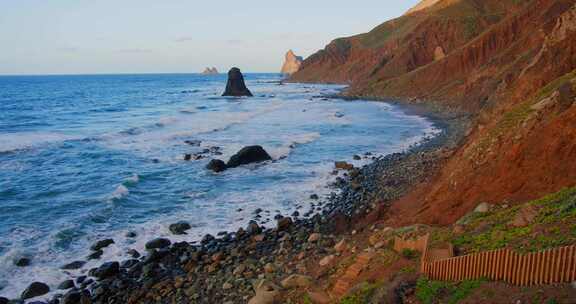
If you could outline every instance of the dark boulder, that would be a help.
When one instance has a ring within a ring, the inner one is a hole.
[[[144,260],[144,264],[149,264],[158,262],[168,255],[170,252],[170,251],[166,249],[163,249],[159,250],[151,250]]]
[[[131,249],[126,252],[126,253],[131,256],[131,257],[136,259],[140,257],[141,255],[138,251],[134,249]]]
[[[72,262],[62,266],[61,269],[66,270],[74,270],[82,268],[86,263],[87,262],[81,261],[76,261]]]
[[[243,148],[237,153],[231,157],[227,164],[227,167],[234,168],[243,165],[265,161],[272,159],[270,155],[260,146],[248,146]]]
[[[122,268],[130,268],[139,263],[139,260],[135,259],[128,259],[130,260],[123,261],[120,266]]]
[[[262,229],[255,221],[250,221],[247,227],[246,231],[249,235],[253,235],[261,233]]]
[[[9,303],[9,299],[2,297],[0,297],[0,304],[7,304]]]
[[[206,169],[211,170],[217,173],[224,171],[227,169],[227,166],[225,162],[221,160],[217,159],[212,159],[208,164],[206,167]]]
[[[101,250],[98,250],[94,252],[87,256],[88,261],[89,260],[93,260],[98,259],[103,255],[103,250],[99,249]]]
[[[284,218],[280,218],[277,222],[277,230],[279,231],[283,231],[288,229],[293,223],[292,219],[289,217],[282,217]]]
[[[97,242],[90,247],[91,250],[96,251],[107,247],[112,244],[114,244],[114,240],[110,239],[104,239],[106,240],[101,240]]]
[[[14,264],[19,267],[25,267],[30,265],[31,261],[29,258],[23,257],[21,258],[19,258],[14,261]]]
[[[75,287],[74,281],[72,280],[65,280],[67,281],[63,281],[58,287],[58,289],[63,290],[69,289]]]
[[[47,294],[50,290],[49,286],[43,283],[39,282],[34,282],[28,286],[24,291],[21,296],[21,298],[25,300],[28,299]]]
[[[146,243],[145,247],[147,248],[145,249],[160,249],[168,247],[171,245],[171,241],[167,239],[161,238],[156,238],[158,239],[154,239]]]
[[[182,221],[170,225],[169,228],[169,229],[173,234],[177,235],[181,235],[186,234],[186,231],[190,229],[191,229],[191,225],[189,223]]]
[[[233,67],[228,73],[228,80],[227,85],[225,91],[222,96],[231,96],[235,97],[248,96],[253,96],[249,89],[245,86],[244,78],[239,68]]]
[[[93,276],[99,279],[103,279],[115,276],[119,273],[120,269],[120,264],[117,262],[108,262],[103,264],[93,272]]]
[[[80,291],[73,290],[67,293],[62,297],[61,304],[77,304],[81,303],[82,295]]]

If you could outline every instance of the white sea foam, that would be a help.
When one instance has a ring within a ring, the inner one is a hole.
[[[233,231],[246,225],[254,216],[253,212],[257,207],[271,212],[264,212],[263,217],[271,219],[265,226],[274,226],[273,217],[277,210],[284,215],[290,214],[300,206],[299,212],[303,214],[312,208],[309,198],[310,194],[327,195],[331,190],[325,187],[332,179],[333,162],[294,164],[289,159],[272,162],[253,168],[240,168],[206,178],[271,177],[281,177],[285,179],[272,178],[265,184],[239,190],[227,189],[221,193],[191,186],[181,192],[186,203],[178,206],[177,212],[152,213],[140,222],[106,223],[93,229],[89,222],[82,232],[88,233],[84,238],[63,251],[54,247],[54,237],[39,232],[25,231],[10,233],[10,238],[14,248],[24,248],[24,241],[42,239],[28,248],[35,253],[32,266],[18,269],[9,258],[23,252],[17,251],[3,255],[0,265],[0,286],[3,276],[8,277],[7,287],[0,291],[0,295],[15,298],[33,281],[47,282],[53,291],[62,280],[76,277],[106,261],[127,259],[126,250],[133,247],[143,253],[146,241],[158,237],[166,237],[174,241],[199,241],[206,232],[215,235],[220,231]],[[247,144],[262,144],[275,160],[299,150],[298,145],[304,145],[319,140],[324,131],[331,132],[346,124],[359,122],[354,113],[366,114],[360,110],[353,110],[346,104],[335,102],[307,102],[310,97],[319,93],[336,93],[335,87],[292,84],[281,86],[270,84],[263,88],[256,88],[259,97],[232,102],[218,98],[200,100],[210,105],[208,109],[201,109],[195,104],[193,113],[182,113],[177,109],[162,118],[152,118],[127,132],[115,131],[100,137],[98,142],[106,147],[130,152],[140,156],[181,161],[182,151],[189,151],[197,148],[183,144],[183,140],[194,139],[202,140],[201,150],[215,145],[223,148],[220,158],[225,159]],[[393,106],[378,104],[391,125],[404,122],[417,129],[426,128],[425,134],[397,140],[397,135],[389,144],[382,140],[386,135],[373,139],[385,146],[382,152],[394,152],[404,149],[437,131],[429,122],[424,119],[403,114]],[[80,260],[88,254],[90,244],[102,238],[113,238],[115,243],[105,249],[101,260],[90,261],[80,270],[65,272],[59,269],[60,265],[76,260]],[[104,194],[106,199],[113,201],[131,196],[138,197],[140,191],[130,190],[137,187],[143,176],[134,174],[124,176],[113,192]],[[170,232],[167,225],[185,219],[193,226],[188,235],[173,236]],[[354,144],[347,135],[330,139],[341,145]],[[124,234],[129,231],[135,231],[139,235],[135,238],[127,238]],[[68,139],[48,136],[43,137],[49,142]],[[219,93],[220,88],[214,89],[208,88],[212,97]],[[196,165],[194,161],[184,166],[174,167],[186,169]],[[356,165],[366,164],[369,160],[351,161]],[[0,135],[0,152],[5,148]],[[345,113],[343,117],[336,117],[337,112]],[[33,136],[32,143],[42,142]],[[191,110],[191,103],[182,106]],[[261,126],[272,126],[271,131]],[[379,146],[374,145],[374,151],[379,151]],[[104,207],[115,208],[114,203]],[[324,129],[316,129],[325,125],[330,125]],[[320,148],[319,154],[327,152]],[[316,155],[310,155],[312,161]]]
[[[128,185],[132,185],[137,184],[140,180],[140,178],[138,174],[133,174],[133,175],[125,180],[125,183]]]
[[[9,152],[36,147],[50,143],[59,142],[63,142],[63,141],[76,139],[79,137],[59,133],[47,132],[20,132],[16,133],[6,133],[0,134],[0,152]]]
[[[124,185],[119,185],[111,195],[110,198],[112,200],[119,200],[129,195],[130,192],[128,188]]]
[[[309,132],[311,133],[306,133],[294,135],[284,136],[283,139],[284,143],[281,147],[273,148],[269,149],[269,153],[273,159],[280,159],[289,155],[293,149],[294,149],[299,145],[307,144],[313,142],[322,136],[317,132]]]

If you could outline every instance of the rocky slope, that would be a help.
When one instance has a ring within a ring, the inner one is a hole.
[[[513,203],[526,201],[576,184],[576,163],[571,161],[576,155],[576,108],[573,104],[576,90],[573,71],[576,67],[576,0],[499,1],[443,0],[427,8],[384,23],[368,33],[336,40],[304,61],[300,70],[292,76],[291,81],[351,83],[347,95],[382,98],[395,97],[415,103],[426,104],[441,111],[466,114],[473,118],[473,126],[464,142],[433,179],[421,185],[392,208],[391,217],[436,224],[452,223],[480,202],[502,203],[506,201]],[[398,219],[398,225],[407,223]]]
[[[281,73],[291,75],[298,71],[300,69],[303,59],[302,57],[298,56],[296,56],[292,50],[290,50],[286,53],[285,58],[285,60],[281,69]]]

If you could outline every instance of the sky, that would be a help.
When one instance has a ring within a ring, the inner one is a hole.
[[[286,50],[293,49],[297,55],[306,57],[321,49],[333,39],[366,32],[384,21],[400,16],[419,0],[355,0],[351,1],[301,0],[282,1],[260,0],[231,1],[213,0],[0,0],[0,74],[90,74],[113,73],[186,73],[201,72],[205,67],[214,66],[222,72],[235,65],[247,72],[279,72]]]

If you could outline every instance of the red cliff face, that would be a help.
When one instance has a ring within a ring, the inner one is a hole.
[[[454,221],[481,202],[500,203],[507,201],[511,203],[529,200],[576,184],[576,109],[574,97],[576,93],[576,22],[576,0],[490,1],[444,0],[425,10],[400,17],[384,24],[369,33],[332,42],[326,49],[305,60],[301,70],[292,77],[296,81],[350,82],[352,86],[346,94],[364,96],[395,97],[422,103],[432,103],[456,110],[471,113],[475,118],[475,125],[465,143],[445,165],[433,181],[419,187],[399,203],[396,212],[406,214],[405,218],[415,218],[421,222],[446,224]]]

